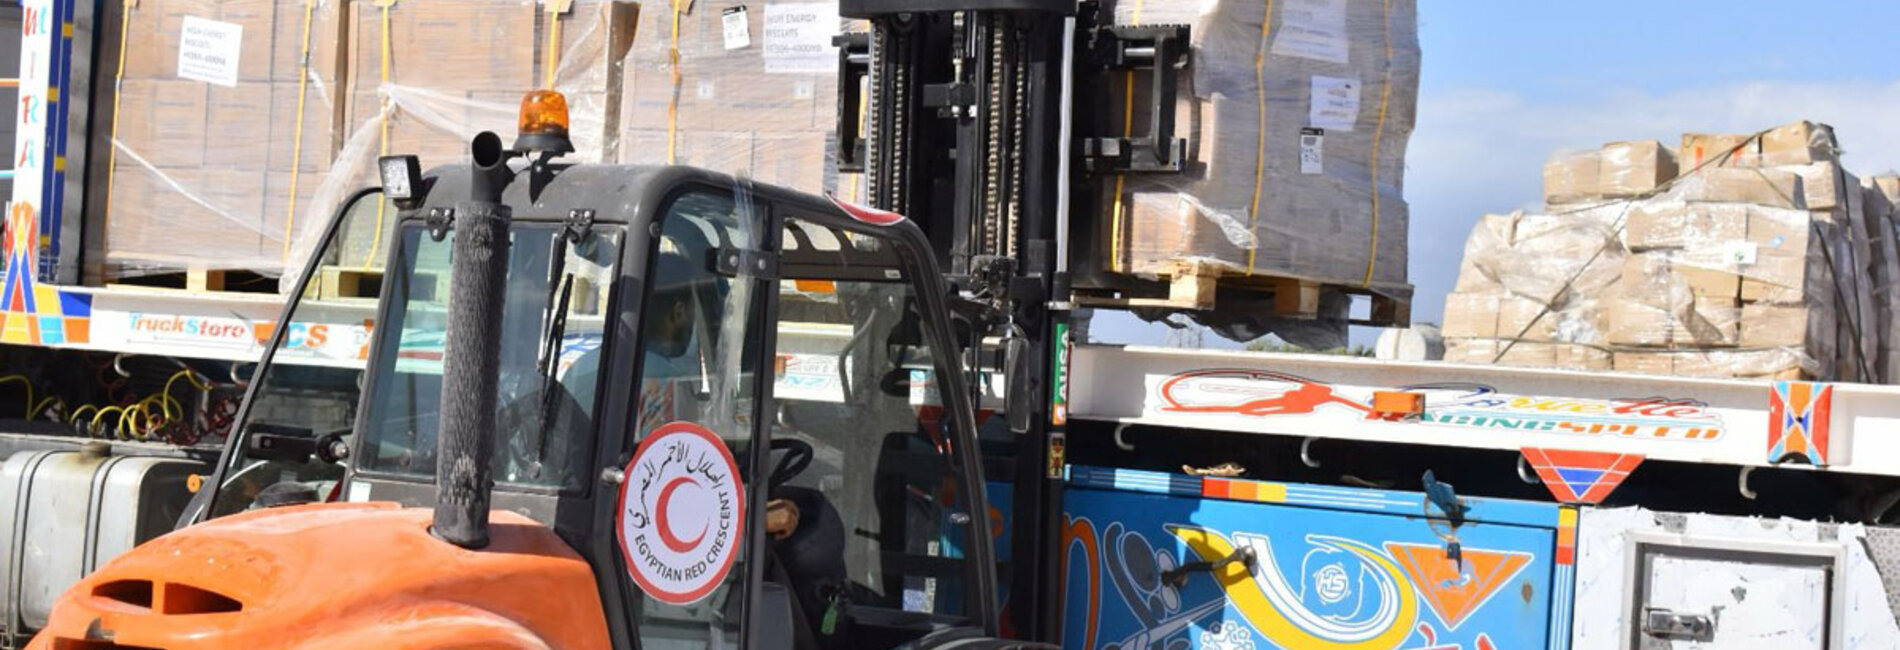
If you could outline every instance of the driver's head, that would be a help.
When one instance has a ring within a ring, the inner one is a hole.
[[[654,286],[646,311],[645,319],[647,324],[647,350],[668,358],[677,358],[685,354],[692,339],[694,320],[694,288],[708,271],[695,269],[687,259],[675,254],[664,254],[658,260],[653,277]]]

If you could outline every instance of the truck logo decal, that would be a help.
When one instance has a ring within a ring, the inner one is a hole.
[[[1357,591],[1333,603],[1313,607],[1315,599],[1305,599],[1305,589],[1296,590],[1283,574],[1266,535],[1238,532],[1231,539],[1210,529],[1187,525],[1173,525],[1166,528],[1185,543],[1202,561],[1214,562],[1230,555],[1240,546],[1252,549],[1257,559],[1251,578],[1243,566],[1231,565],[1216,576],[1227,598],[1249,623],[1275,646],[1290,648],[1332,648],[1345,649],[1395,648],[1412,635],[1420,613],[1416,589],[1398,564],[1380,550],[1358,541],[1329,535],[1307,535],[1307,543],[1314,547],[1304,558],[1302,567],[1335,568],[1357,578],[1349,589]]]
[[[643,440],[626,469],[616,510],[617,539],[632,578],[647,595],[661,602],[678,605],[690,604],[708,597],[729,574],[743,538],[745,493],[735,460],[725,445],[709,429],[692,422],[672,422],[656,429]]]
[[[1596,399],[1506,394],[1484,384],[1450,382],[1397,387],[1401,390],[1425,394],[1425,407],[1414,422],[1460,428],[1715,442],[1726,430],[1719,414],[1697,400],[1663,397]],[[1338,387],[1291,374],[1251,369],[1204,369],[1180,373],[1163,380],[1157,390],[1158,409],[1164,412],[1259,417],[1282,416],[1321,416],[1331,413],[1376,420],[1382,418],[1371,406],[1372,391]]]

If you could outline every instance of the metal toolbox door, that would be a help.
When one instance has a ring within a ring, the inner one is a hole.
[[[1832,641],[1839,557],[1833,547],[1639,534],[1632,538],[1632,585],[1625,647],[1637,650],[1712,650],[1720,648],[1772,648],[1790,650],[1824,650],[1841,647]]]
[[[1446,560],[1445,543],[1422,517],[1421,497],[1407,493],[1254,481],[1207,479],[1118,469],[1091,481],[1074,468],[1065,498],[1065,649],[1090,650],[1105,648],[1183,650],[1342,648],[1549,648],[1566,638],[1562,600],[1568,592],[1568,559],[1559,556],[1557,506],[1472,500],[1478,518],[1488,511],[1534,511],[1546,523],[1473,521],[1458,529],[1464,560],[1461,568]],[[1242,550],[1250,560],[1226,563]]]

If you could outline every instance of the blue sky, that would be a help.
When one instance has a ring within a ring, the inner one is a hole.
[[[1738,0],[1605,0],[1583,3],[1510,0],[1422,0],[1419,9],[1423,67],[1417,124],[1409,147],[1405,187],[1412,214],[1410,276],[1417,289],[1414,320],[1438,322],[1471,226],[1483,213],[1535,208],[1540,199],[1541,163],[1557,150],[1594,148],[1606,141],[1653,138],[1673,143],[1682,132],[1751,132],[1801,118],[1835,125],[1849,170],[1864,176],[1900,169],[1900,23],[1900,1],[1847,0],[1803,3]],[[1160,344],[1167,328],[1138,326],[1117,315],[1098,318],[1098,339]],[[1203,339],[1209,346],[1222,344],[1211,334]]]

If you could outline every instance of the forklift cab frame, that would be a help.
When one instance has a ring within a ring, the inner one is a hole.
[[[543,157],[516,161],[501,197],[513,215],[492,507],[516,511],[550,527],[592,565],[614,647],[885,647],[998,634],[994,556],[971,390],[951,331],[945,285],[921,229],[899,216],[691,168],[560,164]],[[430,348],[447,294],[446,247],[457,201],[470,195],[471,168],[463,165],[438,168],[417,183],[425,196],[398,209],[373,189],[356,193],[333,216],[278,322],[296,324],[318,270],[346,232],[345,220],[387,213],[396,221],[352,426],[327,430],[283,407],[302,367],[278,358],[293,327],[277,327],[249,384],[223,457],[180,521],[180,527],[235,512],[309,500],[394,501],[413,508],[435,502],[432,414],[439,392],[440,344]],[[674,419],[690,419],[721,439],[744,482],[737,567],[690,603],[662,603],[635,579],[621,525],[634,456],[644,438]],[[789,500],[797,521],[783,539],[767,536],[766,518]],[[836,548],[787,548],[809,526],[824,525]],[[825,565],[837,584],[800,585],[800,561]],[[912,427],[877,437],[876,424],[905,419]],[[661,365],[689,380],[655,383]],[[692,418],[670,412],[681,404],[697,407]],[[570,336],[574,322],[599,336]]]

